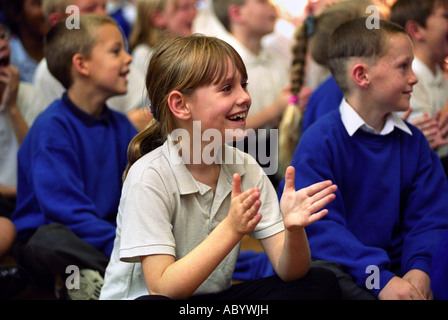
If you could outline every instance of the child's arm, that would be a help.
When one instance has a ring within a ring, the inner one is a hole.
[[[280,202],[280,206],[283,216],[285,227],[285,231],[268,238],[261,241],[264,248],[276,272],[280,278],[285,281],[297,279],[305,275],[308,271],[311,258],[307,237],[304,228],[310,224],[320,219],[328,213],[327,209],[322,210],[328,203],[335,199],[335,192],[338,188],[330,181],[326,181],[314,184],[309,187],[296,191],[294,186],[295,172],[295,168],[290,166],[286,169],[284,190]]]
[[[177,261],[170,255],[152,255],[141,257],[143,271],[147,287],[150,294],[161,295],[174,299],[184,299],[190,297],[194,292],[207,278],[245,235],[253,231],[255,227],[261,219],[261,214],[257,213],[261,203],[259,199],[260,194],[258,188],[253,188],[243,192],[241,190],[241,177],[235,173],[232,188],[232,197],[230,210],[228,215],[210,234],[204,241],[188,254]]]
[[[0,68],[0,82],[2,85],[3,92],[1,98],[1,102],[6,112],[9,117],[19,144],[21,144],[27,133],[29,128],[17,104],[17,99],[19,83],[19,72],[16,67],[10,65]]]

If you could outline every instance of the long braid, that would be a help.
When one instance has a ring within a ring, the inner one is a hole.
[[[307,51],[307,26],[304,22],[296,31],[294,35],[295,43],[292,49],[293,57],[290,75],[291,91],[292,95],[289,103],[282,117],[279,127],[279,172],[283,173],[288,165],[290,164],[294,151],[300,138],[301,130],[301,126],[303,115],[298,106],[298,96],[304,82],[306,57]]]

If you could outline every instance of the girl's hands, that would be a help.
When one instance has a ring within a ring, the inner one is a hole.
[[[245,235],[252,232],[261,219],[261,215],[258,211],[262,202],[259,200],[260,194],[258,188],[252,188],[243,192],[241,189],[241,178],[238,174],[234,174],[233,178],[231,202],[230,210],[227,218],[233,230],[241,236]]]
[[[337,189],[337,186],[330,181],[325,181],[317,183],[305,188],[296,191],[294,183],[295,177],[295,171],[294,167],[290,166],[286,169],[285,178],[285,182],[283,194],[280,201],[280,208],[283,215],[284,222],[286,229],[291,230],[298,228],[303,228],[320,219],[328,213],[328,209],[320,210],[336,198],[334,193]]]

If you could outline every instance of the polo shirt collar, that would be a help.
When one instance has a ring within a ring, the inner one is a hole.
[[[195,180],[183,162],[180,156],[178,156],[178,148],[175,144],[170,134],[163,146],[163,152],[168,159],[171,168],[177,181],[178,189],[181,195],[196,193],[204,194],[210,190],[211,188],[200,183]],[[230,163],[222,162],[218,183],[216,190],[222,188],[227,189],[229,185],[231,190],[233,180],[233,174],[237,172],[241,176],[245,175],[245,170],[243,162],[244,161],[242,153],[238,153],[234,148],[224,143],[225,152],[236,153],[236,158],[235,163]],[[219,186],[224,183],[227,186]]]
[[[375,130],[364,121],[358,114],[348,103],[344,97],[341,103],[339,109],[341,115],[341,119],[346,130],[349,136],[353,136],[356,131],[360,129],[376,134]],[[413,134],[402,118],[395,113],[390,113],[387,118],[384,127],[378,135],[386,135],[392,132],[395,127],[411,135]]]

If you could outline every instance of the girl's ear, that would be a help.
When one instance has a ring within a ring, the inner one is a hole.
[[[72,59],[72,64],[76,71],[80,74],[87,76],[90,74],[89,71],[88,64],[85,58],[85,57],[78,53],[74,55]]]
[[[355,84],[359,87],[366,88],[369,86],[370,82],[369,75],[367,71],[368,70],[366,64],[362,63],[356,63],[351,69],[351,76]]]
[[[191,115],[191,110],[188,104],[184,95],[178,91],[174,89],[169,95],[168,100],[168,104],[170,108],[171,111],[175,117],[181,120],[186,120],[190,119]]]

